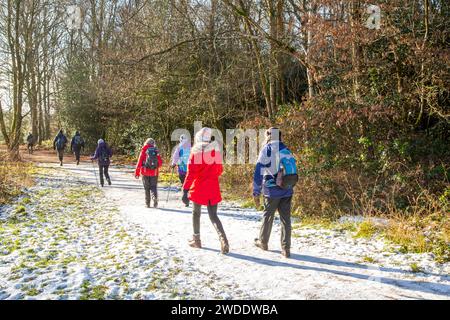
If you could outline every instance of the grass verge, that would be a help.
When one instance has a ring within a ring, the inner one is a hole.
[[[20,162],[12,162],[8,160],[5,153],[0,152],[0,205],[8,203],[11,199],[20,195],[24,187],[29,187],[33,184],[33,180],[32,175],[36,172],[36,168],[32,164],[28,163]]]

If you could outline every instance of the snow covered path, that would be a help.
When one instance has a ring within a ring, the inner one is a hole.
[[[301,227],[295,229],[291,259],[282,258],[279,249],[279,219],[274,227],[268,253],[253,247],[253,240],[259,231],[261,214],[255,210],[243,209],[231,204],[221,204],[219,212],[230,242],[231,254],[221,256],[218,238],[206,214],[201,217],[203,250],[193,250],[186,244],[192,233],[191,208],[185,208],[180,201],[181,193],[173,190],[167,203],[167,188],[160,187],[160,209],[145,209],[142,183],[133,178],[132,169],[111,168],[113,186],[89,195],[89,200],[77,205],[76,209],[89,216],[88,227],[78,228],[70,222],[65,229],[70,235],[57,244],[60,254],[69,256],[64,266],[61,258],[54,264],[17,271],[20,250],[0,256],[0,280],[0,294],[0,299],[56,298],[65,299],[93,298],[148,299],[335,299],[450,299],[450,265],[437,265],[429,254],[403,254],[395,251],[381,239],[366,240],[353,238],[348,232]],[[47,175],[32,193],[51,188],[68,188],[68,184],[90,190],[97,190],[95,177],[90,162],[79,166],[69,165],[60,168],[53,164],[46,165]],[[45,251],[47,247],[37,239],[26,247],[34,247]],[[12,213],[13,207],[0,209],[0,218]],[[411,273],[411,263],[421,266],[423,273]],[[31,203],[24,206],[32,213],[34,209]],[[29,225],[23,232],[33,232],[33,226]],[[84,213],[83,206],[89,207],[91,213]],[[8,232],[3,235],[11,236],[15,231]],[[49,195],[48,203],[55,200]]]

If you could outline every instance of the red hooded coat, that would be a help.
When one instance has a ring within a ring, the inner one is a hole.
[[[158,176],[159,174],[159,169],[162,165],[162,160],[160,155],[158,153],[158,169],[154,170],[153,170],[143,167],[143,163],[145,162],[146,158],[146,153],[147,149],[155,146],[151,145],[148,144],[144,146],[143,147],[140,154],[139,159],[137,163],[135,172],[135,176],[139,177],[140,175],[147,176]]]
[[[188,170],[183,188],[190,191],[189,194],[189,199],[195,203],[202,205],[216,205],[222,201],[219,183],[219,178],[223,171],[223,167],[220,153],[216,150],[206,151],[201,151],[196,153],[192,152],[189,159]]]

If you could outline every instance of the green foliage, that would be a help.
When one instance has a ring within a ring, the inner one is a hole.
[[[355,235],[356,238],[364,238],[368,239],[371,238],[379,232],[379,228],[377,228],[374,224],[374,223],[369,220],[367,220],[363,222],[358,226],[358,229]]]
[[[80,300],[104,300],[106,296],[107,287],[103,285],[92,286],[89,280],[84,280],[81,286],[81,293]]]
[[[412,272],[415,273],[419,273],[423,272],[422,268],[416,263],[412,263],[410,266]]]
[[[364,256],[363,258],[363,262],[372,263],[372,264],[377,262],[376,259],[375,259],[372,257],[368,256]]]
[[[62,83],[62,95],[61,99],[62,105],[58,113],[63,122],[66,133],[70,138],[77,130],[82,132],[87,147],[91,149],[95,147],[96,143],[99,138],[104,137],[105,128],[106,124],[102,120],[102,114],[99,109],[99,102],[97,96],[95,87],[90,76],[91,71],[89,63],[88,57],[79,52],[77,56],[73,56],[69,61],[64,72],[64,77]]]

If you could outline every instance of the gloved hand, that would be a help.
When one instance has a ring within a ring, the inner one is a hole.
[[[189,205],[189,201],[190,203],[188,196],[188,190],[183,190],[183,194],[182,201],[186,206],[187,208]]]
[[[254,196],[254,201],[256,209],[259,210],[261,206],[261,203],[260,196]]]

